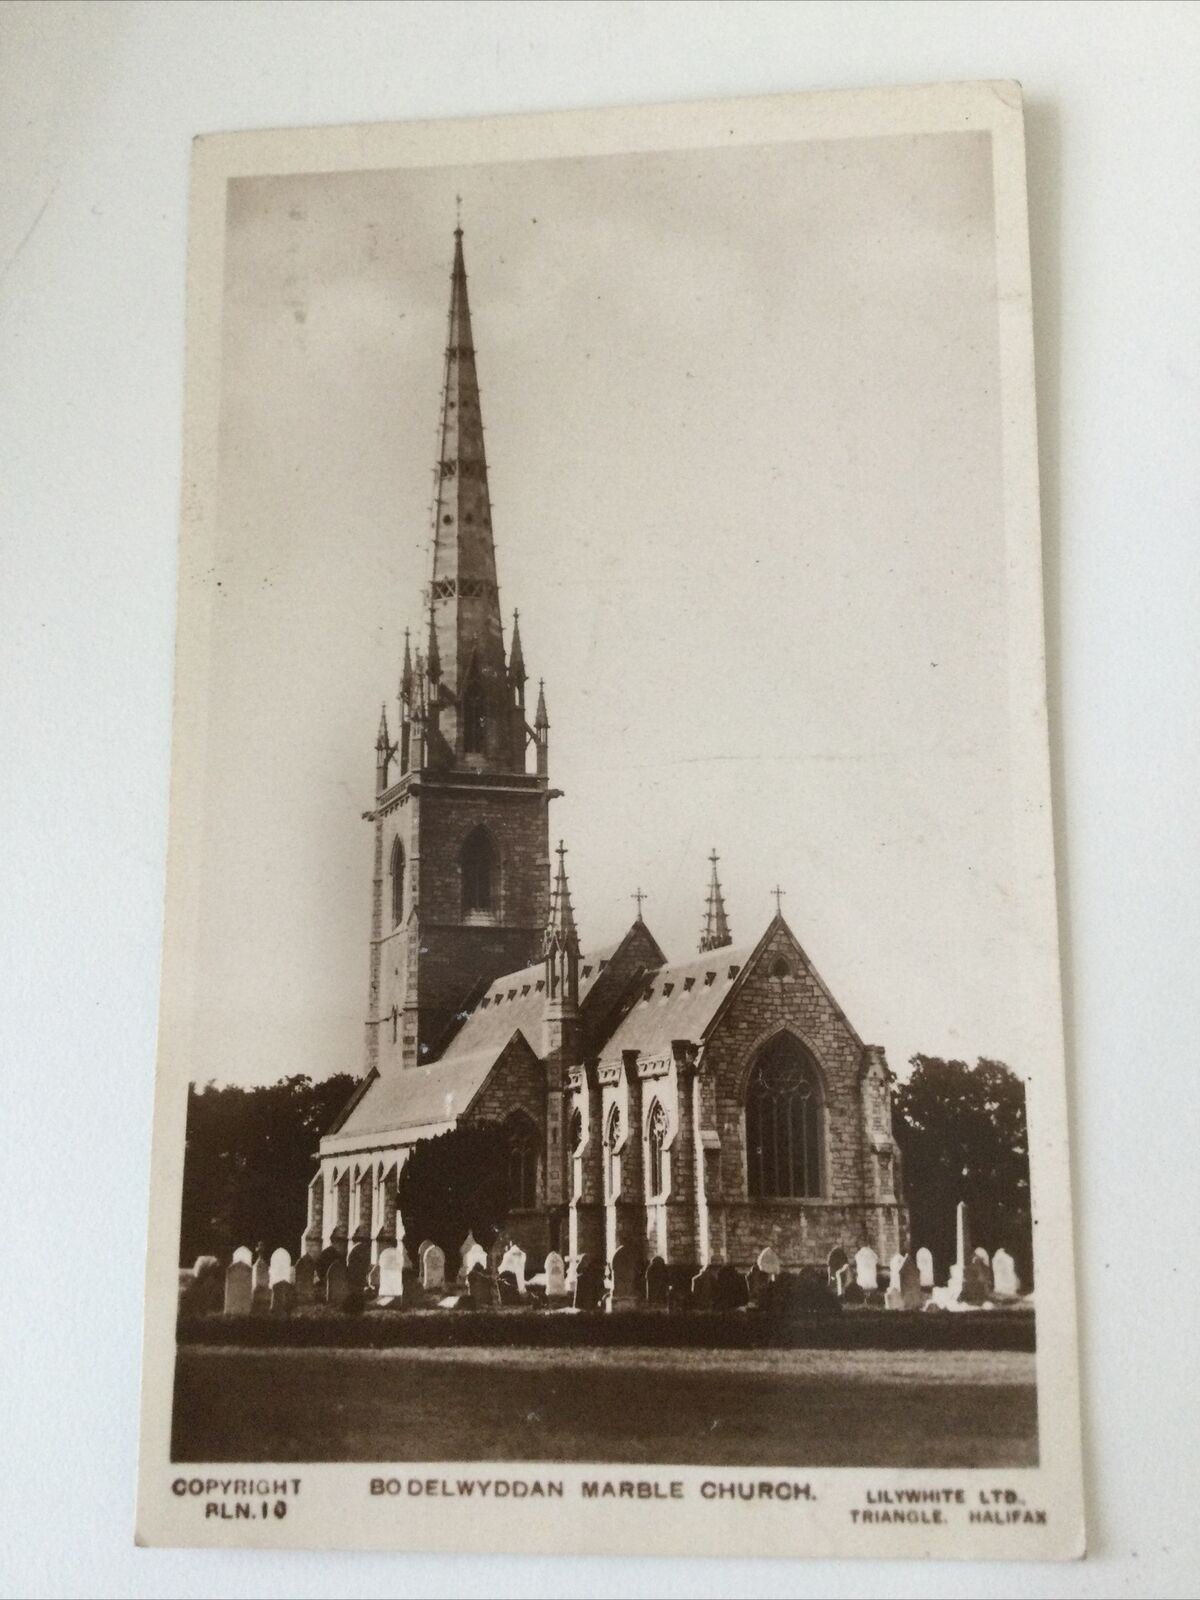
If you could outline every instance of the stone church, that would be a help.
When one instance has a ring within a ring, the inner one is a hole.
[[[431,577],[415,654],[406,635],[395,740],[384,707],[376,744],[372,895],[365,1076],[321,1143],[302,1248],[313,1254],[367,1244],[373,1260],[404,1231],[396,1206],[397,1176],[414,1144],[470,1120],[501,1125],[509,1147],[510,1235],[537,1261],[551,1249],[611,1258],[618,1244],[671,1263],[748,1265],[769,1244],[788,1267],[823,1261],[832,1247],[870,1245],[886,1260],[907,1241],[883,1049],[864,1044],[779,912],[752,944],[732,944],[714,854],[698,954],[669,962],[640,913],[619,941],[598,949],[580,949],[562,844],[550,854],[549,718],[541,684],[531,720],[517,615],[506,647],[500,613],[482,420],[461,231],[455,232]]]

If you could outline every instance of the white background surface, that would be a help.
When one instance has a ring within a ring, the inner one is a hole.
[[[1196,1341],[1197,905],[1198,347],[1200,7],[1038,4],[746,5],[11,4],[0,9],[0,410],[3,467],[2,875],[0,1050],[7,1257],[3,1317],[3,1592],[41,1595],[616,1594],[1181,1595],[1196,1591]],[[1027,95],[1052,710],[1067,996],[1092,1557],[1070,1568],[597,1561],[551,1560],[135,1551],[131,1546],[144,1232],[165,831],[179,468],[187,165],[192,134],[217,129],[440,116],[979,77],[1021,79]]]

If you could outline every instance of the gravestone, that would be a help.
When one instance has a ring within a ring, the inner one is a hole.
[[[328,1264],[323,1283],[325,1304],[339,1309],[344,1306],[350,1294],[350,1288],[346,1266],[339,1256],[335,1255],[334,1259]]]
[[[260,1252],[254,1262],[252,1270],[252,1297],[251,1312],[257,1315],[268,1314],[270,1307],[270,1272],[269,1263],[265,1255]]]
[[[423,1310],[427,1304],[426,1297],[417,1273],[404,1253],[403,1254],[401,1304],[403,1310]]]
[[[487,1253],[487,1265],[493,1276],[497,1276],[502,1267],[502,1262],[511,1242],[505,1234],[499,1233],[493,1242]]]
[[[559,1300],[566,1297],[566,1271],[563,1257],[558,1252],[552,1251],[546,1257],[544,1268],[546,1286],[545,1291],[547,1300]]]
[[[295,1302],[295,1291],[290,1279],[284,1278],[274,1282],[271,1287],[270,1310],[272,1316],[282,1319],[291,1317]]]
[[[840,1311],[841,1302],[829,1282],[827,1266],[807,1265],[800,1269],[793,1292],[792,1303],[794,1310],[801,1312],[813,1312]]]
[[[445,1254],[436,1243],[428,1243],[422,1250],[420,1257],[421,1267],[421,1281],[424,1289],[431,1292],[440,1292],[445,1286]]]
[[[980,1246],[973,1251],[973,1258],[980,1268],[990,1289],[993,1281],[991,1260],[986,1249]]]
[[[217,1256],[205,1254],[198,1257],[193,1268],[193,1282],[186,1294],[186,1307],[189,1313],[199,1315],[222,1311],[224,1300],[224,1271]]]
[[[827,1259],[827,1268],[829,1280],[839,1295],[844,1291],[848,1278],[849,1259],[844,1248],[836,1245],[829,1253]]]
[[[662,1257],[655,1255],[647,1267],[645,1278],[646,1301],[651,1307],[665,1308],[668,1303],[669,1274],[667,1266]]]
[[[515,1273],[510,1270],[500,1271],[497,1281],[501,1307],[519,1307],[524,1300]]]
[[[1016,1271],[1014,1258],[1002,1246],[995,1253],[992,1259],[993,1289],[996,1296],[1015,1297],[1020,1295],[1020,1283]]]
[[[693,1277],[691,1284],[691,1304],[694,1310],[709,1311],[715,1309],[717,1270],[710,1264]]]
[[[909,1253],[897,1258],[893,1258],[892,1279],[892,1287],[899,1292],[901,1310],[921,1310],[924,1300],[920,1270],[914,1257]]]
[[[245,1246],[241,1246],[234,1250],[232,1257],[232,1261],[252,1266],[254,1258],[251,1250]]]
[[[477,1266],[487,1268],[488,1262],[487,1252],[483,1248],[474,1238],[473,1233],[469,1232],[461,1247],[460,1260],[460,1279],[465,1282],[473,1269]]]
[[[773,1279],[779,1276],[783,1266],[775,1248],[769,1245],[760,1251],[756,1261],[757,1268],[769,1278]]]
[[[745,1279],[731,1263],[725,1263],[718,1268],[714,1286],[714,1309],[723,1312],[737,1310],[747,1304],[749,1297]]]
[[[953,1298],[963,1305],[980,1306],[987,1300],[991,1291],[987,1276],[978,1261],[972,1258],[963,1269]]]
[[[611,1264],[611,1280],[605,1307],[608,1311],[630,1309],[638,1304],[637,1284],[640,1273],[640,1262],[631,1246],[623,1244],[615,1250]]]
[[[745,1277],[748,1304],[757,1308],[762,1304],[764,1295],[769,1293],[770,1285],[775,1281],[773,1277],[764,1272],[756,1263],[750,1269]]]
[[[577,1265],[574,1292],[574,1309],[589,1311],[597,1309],[601,1304],[605,1296],[605,1277],[603,1265],[597,1260],[585,1254],[579,1260]]]
[[[972,1258],[972,1251],[969,1212],[966,1202],[959,1202],[956,1209],[956,1257],[950,1273],[949,1286],[952,1297],[957,1299],[961,1292],[965,1267]]]
[[[415,1258],[415,1263],[417,1271],[423,1275],[425,1253],[433,1246],[433,1241],[425,1238],[418,1247]]]
[[[916,1253],[916,1263],[919,1273],[920,1286],[924,1289],[930,1289],[934,1287],[935,1280],[934,1271],[934,1265],[932,1253],[927,1247],[921,1247]]]
[[[247,1263],[241,1260],[232,1262],[225,1273],[224,1292],[224,1312],[228,1315],[249,1315],[252,1307],[252,1267]]]
[[[472,1305],[475,1309],[496,1309],[500,1303],[500,1297],[497,1284],[488,1269],[485,1260],[475,1262],[468,1274],[467,1285]]]
[[[368,1274],[371,1266],[369,1246],[364,1241],[359,1241],[351,1247],[345,1262],[348,1284],[352,1290],[362,1292],[366,1287]]]
[[[271,1254],[269,1265],[269,1283],[272,1290],[278,1282],[292,1283],[292,1264],[290,1255],[286,1248],[280,1247]]]
[[[402,1295],[404,1290],[403,1267],[403,1256],[401,1250],[395,1247],[388,1247],[380,1253],[378,1264],[379,1274],[378,1295],[379,1299],[390,1299]]]
[[[519,1293],[523,1298],[526,1292],[525,1276],[526,1252],[518,1245],[514,1243],[509,1245],[501,1260],[499,1269],[501,1273],[510,1273],[515,1279]]]
[[[854,1256],[855,1278],[858,1287],[866,1293],[877,1291],[878,1283],[877,1276],[878,1258],[872,1247],[862,1246]]]
[[[671,1263],[668,1267],[668,1308],[672,1313],[690,1310],[692,1306],[692,1281],[699,1271],[698,1264],[684,1263]]]
[[[310,1304],[315,1296],[315,1284],[316,1268],[313,1260],[308,1254],[302,1254],[297,1261],[295,1271],[295,1296],[297,1304]]]

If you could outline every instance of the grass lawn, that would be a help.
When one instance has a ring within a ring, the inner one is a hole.
[[[1033,1354],[1007,1351],[921,1351],[421,1348],[381,1350],[254,1349],[182,1346],[177,1357],[172,1458],[178,1461],[590,1461],[674,1465],[971,1467],[1037,1464],[1037,1420]]]

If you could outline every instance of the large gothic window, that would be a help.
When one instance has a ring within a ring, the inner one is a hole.
[[[394,842],[391,854],[390,870],[391,884],[391,907],[393,927],[399,926],[403,920],[404,908],[405,851],[398,837]]]
[[[468,838],[463,848],[460,861],[461,868],[463,909],[465,914],[493,913],[497,909],[498,893],[498,865],[495,848],[486,829],[477,828]]]
[[[535,1124],[526,1114],[519,1112],[510,1117],[505,1126],[508,1144],[507,1161],[507,1182],[509,1206],[515,1210],[532,1209],[538,1205],[538,1179],[539,1135]]]
[[[664,1190],[664,1148],[667,1126],[667,1119],[661,1104],[656,1101],[652,1107],[647,1126],[647,1174],[648,1196],[651,1200],[660,1198]]]
[[[486,709],[482,685],[476,672],[472,669],[466,685],[463,697],[463,746],[465,754],[484,754],[486,746]]]
[[[752,1198],[810,1198],[821,1194],[821,1098],[817,1077],[807,1052],[794,1037],[784,1032],[767,1044],[754,1064],[748,1084],[746,1102],[746,1130],[748,1189]]]

